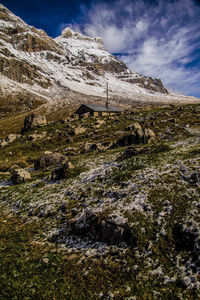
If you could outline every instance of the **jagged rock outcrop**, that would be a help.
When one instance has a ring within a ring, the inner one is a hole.
[[[62,164],[67,158],[66,156],[59,153],[48,153],[41,156],[41,157],[36,160],[34,166],[36,170],[43,170],[52,169],[52,168],[61,166]]]
[[[67,160],[69,159],[65,159],[61,164],[61,165],[53,170],[51,174],[50,179],[54,181],[63,179],[67,179],[68,178],[70,174],[70,170],[75,168],[74,167],[73,164],[69,161]]]
[[[16,139],[22,135],[19,134],[10,134],[4,139],[0,140],[0,148],[4,148],[5,147],[9,144],[16,140]]]
[[[23,169],[14,169],[12,172],[12,177],[11,175],[10,181],[14,184],[18,184],[26,182],[26,181],[31,179],[31,176],[29,172]]]
[[[36,114],[31,114],[26,117],[25,116],[24,122],[24,126],[22,130],[22,132],[24,132],[31,129],[32,128],[36,127],[37,126],[43,126],[47,124],[46,118],[47,117]]]
[[[135,123],[125,128],[125,131],[132,131],[128,134],[125,134],[116,141],[113,146],[114,148],[117,147],[122,147],[131,145],[136,144],[141,144],[145,143],[149,144],[155,141],[156,137],[154,133],[151,129],[145,128],[144,131],[138,123]]]
[[[22,135],[18,134],[9,134],[6,138],[6,142],[9,143],[11,143],[16,139]]]
[[[127,80],[128,82],[137,84],[141,87],[145,88],[152,91],[158,91],[156,92],[167,93],[168,95],[168,91],[167,90],[162,83],[163,82],[159,79],[148,77],[150,78],[146,78],[142,77],[144,78],[132,78]]]
[[[119,224],[115,222],[115,221],[108,217],[102,216],[104,215],[88,211],[84,216],[84,220],[80,220],[76,219],[69,223],[70,233],[81,236],[88,236],[94,240],[105,243],[109,245],[120,245],[121,243],[125,243],[130,246],[134,246],[137,240],[133,233],[132,233],[130,228],[125,224]]]
[[[125,131],[132,131],[137,130],[141,130],[142,128],[138,122],[136,122],[132,124],[125,128]]]

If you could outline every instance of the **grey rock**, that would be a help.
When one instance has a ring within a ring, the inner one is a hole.
[[[64,161],[61,166],[53,170],[51,175],[50,178],[52,180],[57,181],[55,180],[67,179],[69,176],[69,171],[70,169],[74,169],[74,168],[73,164],[69,161]]]
[[[3,148],[7,146],[8,144],[9,143],[5,141],[7,140],[2,140],[0,143],[0,148]]]
[[[24,120],[24,126],[22,130],[22,132],[29,130],[32,128],[36,127],[37,126],[43,126],[47,124],[46,118],[47,117],[36,114],[31,114],[27,116]]]
[[[117,141],[115,144],[116,146],[123,147],[128,146],[133,144],[137,144],[137,138],[136,134],[128,134],[130,135],[125,135],[119,139]]]
[[[43,155],[38,159],[36,160],[34,166],[36,170],[43,170],[52,169],[53,167],[57,167],[61,165],[63,161],[64,161],[68,158],[66,156],[59,153],[48,153]]]
[[[23,169],[14,169],[12,173],[12,175],[10,179],[13,184],[18,184],[26,182],[26,181],[31,179],[31,177],[30,173]]]
[[[97,144],[93,143],[86,143],[85,146],[85,150],[89,152],[92,151],[94,151],[98,149]]]
[[[101,242],[103,242],[109,245],[118,245],[122,243],[125,243],[132,246],[136,244],[136,239],[134,235],[132,233],[129,227],[124,224],[125,225],[114,223],[116,222],[99,214],[96,214],[92,212],[91,212],[86,215],[85,223],[84,221],[85,226],[83,226],[82,222],[80,225],[76,220],[70,224],[71,229],[71,233],[78,235],[84,235],[82,236],[88,235],[95,240]]]
[[[28,139],[32,141],[39,140],[45,137],[46,137],[46,132],[39,134],[33,133],[35,134],[30,134],[28,137]]]
[[[144,138],[145,142],[149,144],[150,143],[154,141],[155,141],[156,137],[154,133],[151,129],[145,129],[144,132]]]
[[[115,147],[122,147],[129,146],[134,144],[138,145],[137,144],[149,143],[148,144],[156,140],[154,139],[156,138],[154,132],[150,129],[145,129],[144,131],[141,129],[137,129],[132,132],[132,133],[124,135],[120,139],[119,138],[115,144]]]
[[[112,148],[113,144],[112,142],[101,142],[103,143],[99,143],[98,142],[97,147],[99,151],[104,151]]]
[[[16,139],[22,135],[18,134],[9,134],[6,138],[6,142],[9,143],[11,143]]]
[[[122,160],[124,159],[131,158],[131,157],[139,155],[141,152],[142,151],[138,148],[135,148],[129,147],[119,156],[118,160]]]
[[[82,134],[86,132],[86,129],[82,127],[78,127],[74,129],[74,134],[77,135]]]
[[[125,128],[125,131],[129,131],[142,130],[142,129],[139,123],[137,122],[134,123]]]

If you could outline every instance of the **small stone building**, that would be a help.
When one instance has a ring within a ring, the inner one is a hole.
[[[85,114],[88,113],[92,116],[96,117],[99,116],[103,116],[110,115],[119,114],[123,112],[123,110],[118,107],[114,106],[107,106],[109,107],[104,106],[94,105],[86,104],[82,104],[75,112],[74,114],[78,114],[80,116]]]

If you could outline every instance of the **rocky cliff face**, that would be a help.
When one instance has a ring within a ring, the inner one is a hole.
[[[0,4],[0,69],[1,75],[0,86],[4,93],[14,93],[24,90],[45,98],[48,100],[63,98],[68,98],[68,91],[73,91],[94,96],[104,97],[106,82],[110,83],[110,97],[121,96],[131,99],[134,94],[146,94],[153,95],[158,92],[164,94],[168,94],[166,90],[159,79],[154,79],[140,75],[128,69],[126,65],[104,49],[103,43],[100,38],[90,38],[75,32],[68,28],[63,31],[62,35],[54,39],[50,37],[43,31],[28,25],[18,17],[13,14],[4,6]]]

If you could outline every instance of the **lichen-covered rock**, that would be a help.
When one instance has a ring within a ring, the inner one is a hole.
[[[74,134],[77,135],[82,134],[86,132],[86,129],[82,127],[78,127],[74,129]]]
[[[142,130],[142,129],[139,123],[137,122],[134,123],[125,128],[125,131],[129,131]]]
[[[43,155],[38,159],[36,160],[34,166],[36,170],[43,170],[52,169],[52,168],[60,166],[67,158],[66,156],[59,153],[48,153]]]
[[[129,227],[125,224],[118,224],[113,220],[108,217],[102,216],[99,214],[91,212],[87,212],[85,216],[84,223],[80,223],[76,219],[69,225],[71,229],[71,233],[82,236],[86,235],[95,240],[101,242],[103,242],[109,245],[118,245],[122,243],[125,243],[132,246],[136,244],[136,237],[132,233]]]
[[[132,133],[124,135],[120,139],[119,138],[115,144],[115,147],[122,147],[129,146],[134,144],[138,145],[137,144],[149,143],[148,144],[154,141],[155,141],[156,137],[154,133],[151,129],[144,129],[144,132],[143,130],[139,128],[140,126],[138,123],[138,129],[135,129]],[[136,126],[137,128],[137,124],[136,122]],[[134,128],[133,126],[132,128]]]
[[[29,172],[23,169],[14,169],[12,172],[12,177],[11,175],[10,181],[14,184],[18,184],[26,182],[26,181],[31,179],[31,176]]]
[[[67,179],[69,176],[69,170],[74,169],[74,167],[72,163],[70,161],[66,160],[61,164],[61,166],[53,170],[51,175],[50,178],[50,179],[54,181],[63,179]]]
[[[0,148],[6,147],[9,143],[11,143],[16,139],[22,135],[18,134],[9,134],[6,138],[0,141]]]
[[[10,58],[9,60],[4,57],[0,57],[0,70],[2,74],[3,75],[13,80],[23,84],[25,83],[31,85],[35,84],[36,83],[44,88],[48,88],[51,84],[48,78],[44,76],[38,71],[37,67],[25,61],[16,59],[17,58]],[[5,69],[4,67],[5,63],[7,67]]]
[[[39,134],[33,133],[35,134],[30,134],[28,137],[28,139],[33,141],[42,139],[42,138],[46,137],[46,132]]]
[[[138,144],[143,143],[144,143],[144,131],[141,129],[136,129],[135,132],[137,139],[137,143],[140,143]]]
[[[97,124],[102,125],[100,126],[105,125],[106,125],[106,121],[104,120],[99,119],[98,121],[97,119]]]
[[[27,116],[24,120],[24,126],[22,130],[22,131],[26,131],[29,130],[34,127],[39,126],[43,126],[47,124],[46,118],[47,117],[36,114],[31,114]]]
[[[94,151],[98,149],[97,144],[93,143],[86,143],[85,146],[85,150],[89,152],[90,151]]]
[[[113,144],[112,142],[101,142],[103,143],[99,143],[98,142],[97,147],[99,151],[104,151],[112,148]]]
[[[148,77],[144,77],[144,76],[142,77],[126,79],[128,80],[126,81],[134,84],[138,84],[140,86],[145,88],[149,90],[156,91],[161,93],[168,94],[168,92],[163,85],[161,80],[159,79]]]
[[[128,146],[133,144],[137,144],[138,139],[137,138],[136,134],[135,133],[131,133],[133,134],[125,135],[119,139],[117,141],[115,144],[117,147],[123,147]]]
[[[142,151],[138,148],[128,147],[118,158],[119,161],[122,160],[130,158],[134,156],[136,156],[140,154],[141,152]]]
[[[154,141],[155,141],[156,137],[154,133],[151,129],[145,129],[144,132],[144,141],[149,144],[150,143]]]
[[[9,143],[5,141],[7,140],[2,140],[0,143],[0,148],[3,148],[7,146],[8,144]]]
[[[6,138],[6,142],[11,143],[16,139],[22,135],[19,134],[9,134]]]

